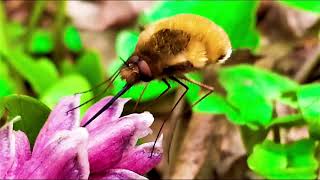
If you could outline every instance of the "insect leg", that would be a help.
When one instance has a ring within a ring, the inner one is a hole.
[[[214,89],[213,87],[202,83],[195,80],[189,78],[185,76],[182,76],[181,78],[189,82],[199,86],[200,87],[208,90],[209,92],[207,93],[194,103],[192,104],[192,108],[193,107],[203,100],[205,98],[210,95],[213,91]]]
[[[72,108],[66,112],[67,114],[72,111],[83,106],[84,105],[97,98],[106,93],[106,92],[112,84],[119,74],[119,71],[111,80],[108,84],[106,88],[101,92],[88,100],[77,106]]]
[[[133,107],[133,112],[137,109],[138,105],[141,100],[142,97],[145,92],[145,91],[147,88],[149,84],[150,83],[147,83],[144,88],[141,94],[140,95],[138,100],[135,104],[134,109]]]
[[[178,79],[177,78],[172,76],[172,77],[169,78],[173,80],[174,81],[175,81],[185,88],[185,90],[174,105],[169,114],[170,114],[169,117],[164,120],[156,137],[156,139],[153,145],[150,157],[152,157],[153,152],[157,141],[165,124],[168,119],[169,119],[171,114],[185,95],[189,89],[190,88]]]
[[[157,98],[152,101],[153,102],[145,106],[147,107],[152,106],[156,101],[160,99],[160,97],[162,97],[171,87],[167,80],[163,78],[162,80],[167,86],[167,87]],[[146,108],[141,108],[144,109]]]

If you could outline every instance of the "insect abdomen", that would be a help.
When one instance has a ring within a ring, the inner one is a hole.
[[[190,14],[180,14],[159,21],[146,27],[146,28],[140,35],[138,43],[137,48],[144,46],[146,42],[148,42],[154,34],[160,31],[165,29],[182,31],[190,37],[190,45],[201,48],[200,49],[190,48],[188,49],[198,51],[203,53],[204,48],[207,59],[208,63],[213,63],[217,61],[219,57],[221,57],[226,54],[231,50],[231,44],[227,35],[224,30],[214,23],[208,19],[201,16]],[[189,52],[189,54],[193,54],[193,56],[198,52]],[[199,56],[202,57],[202,61],[204,60],[203,56]]]

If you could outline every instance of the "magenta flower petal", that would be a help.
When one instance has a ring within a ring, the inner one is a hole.
[[[120,169],[127,169],[135,172],[141,175],[145,174],[158,164],[161,160],[163,152],[162,149],[162,137],[161,137],[156,144],[151,158],[151,153],[154,142],[146,143],[141,145],[130,151],[125,154],[121,160],[116,166],[115,168]]]
[[[115,102],[114,102],[112,106],[111,106],[104,112],[100,115],[91,123],[85,128],[87,128],[89,132],[97,127],[104,126],[106,126],[107,123],[117,120],[120,116],[123,110],[124,105],[129,99],[120,98]],[[104,98],[98,102],[96,103],[88,109],[81,122],[81,125],[83,125],[97,112],[106,104],[110,101],[112,97],[109,96],[109,97]]]
[[[88,178],[89,174],[89,167],[87,159],[86,147],[88,139],[88,134],[86,129],[82,128],[78,128],[71,131],[63,130],[65,131],[60,131],[53,136],[43,148],[41,153],[32,156],[30,160],[26,162],[17,174],[16,179],[61,179],[76,178],[84,179]]]
[[[90,175],[90,178],[88,179],[97,179],[114,180],[147,180],[147,178],[133,172],[129,170],[123,169],[110,169],[106,174],[102,175]]]
[[[13,179],[18,170],[23,166],[25,162],[29,160],[31,158],[31,154],[30,145],[27,137],[25,133],[21,131],[13,131],[13,133],[15,144],[14,152],[15,154],[12,165],[6,175],[6,179]]]
[[[148,127],[150,127],[154,120],[153,116],[151,113],[147,112],[142,112],[144,113],[136,114],[132,114],[122,117],[121,117],[119,121],[133,121],[134,124],[136,129],[135,133],[131,139],[130,142],[130,148],[133,148],[136,144],[138,139],[146,136],[151,133],[152,133],[152,130]]]
[[[121,159],[124,152],[128,151],[134,147],[138,139],[145,136],[151,132],[151,130],[149,127],[153,121],[153,117],[149,112],[145,112],[140,114],[133,114],[123,117],[119,121],[115,121],[107,126],[103,126],[96,128],[90,132],[89,149],[89,156],[90,168],[92,172],[100,172],[111,168],[118,163]]]
[[[122,122],[117,122],[111,123],[115,125],[113,125],[97,128],[92,132],[90,134],[89,145],[88,149],[89,155],[90,168],[91,172],[100,172],[113,167],[116,163],[120,161],[123,153],[130,144],[130,140],[133,135],[135,131],[135,127],[133,121],[120,121]]]
[[[49,139],[51,137],[57,132],[61,130],[70,130],[76,127],[79,127],[80,121],[80,113],[79,109],[74,110],[67,113],[66,112],[74,107],[78,106],[80,102],[80,97],[81,96],[78,95],[74,96],[69,96],[62,99],[53,110],[50,114],[48,118],[48,119],[39,133],[35,142],[35,144],[33,150],[33,154],[43,153],[42,152],[44,146],[45,146]]]
[[[15,154],[14,149],[14,137],[12,133],[13,124],[12,123],[8,123],[8,124],[1,128],[0,131],[0,179],[4,179],[4,176],[5,178],[7,172],[10,168],[12,166]]]

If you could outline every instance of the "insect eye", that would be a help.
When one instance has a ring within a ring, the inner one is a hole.
[[[131,62],[133,63],[137,63],[139,61],[139,57],[137,56],[132,56],[130,59]]]
[[[145,79],[146,80],[151,78],[152,76],[152,74],[149,66],[144,60],[140,60],[137,65],[138,65],[139,71],[142,77],[142,79]]]

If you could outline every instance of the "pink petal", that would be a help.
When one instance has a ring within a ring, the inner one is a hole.
[[[31,158],[31,155],[30,144],[27,137],[25,133],[21,131],[13,131],[14,138],[15,144],[15,155],[12,166],[10,168],[8,172],[7,171],[6,179],[14,179],[14,177],[18,170],[23,166],[25,162]]]
[[[106,174],[102,175],[90,175],[90,178],[88,179],[98,179],[115,180],[132,180],[136,179],[141,180],[147,180],[147,178],[133,172],[129,170],[123,169],[110,169]]]
[[[87,128],[89,132],[95,128],[97,127],[104,126],[108,123],[113,121],[118,120],[123,110],[125,103],[127,103],[129,99],[119,98],[116,102],[115,101],[111,107],[110,107],[100,115],[91,123],[85,128]],[[101,100],[90,107],[84,116],[82,122],[81,120],[81,125],[83,125],[97,112],[106,104],[110,101],[112,97],[110,96]]]
[[[80,102],[80,97],[81,96],[77,95],[76,96],[72,96],[64,97],[57,105],[50,114],[48,118],[48,119],[39,133],[39,134],[36,140],[33,151],[33,155],[36,154],[42,153],[44,147],[48,141],[50,137],[60,130],[71,130],[76,127],[79,127],[80,121],[80,113],[79,109],[76,109],[67,113],[66,112],[74,107],[78,106]]]
[[[118,163],[121,159],[123,153],[134,147],[138,139],[145,136],[151,132],[151,130],[149,127],[153,121],[153,117],[150,113],[146,112],[139,114],[133,114],[120,118],[120,120],[108,124],[108,126],[103,126],[96,128],[90,132],[89,149],[89,156],[90,168],[92,172],[100,172],[111,168]]]
[[[152,124],[154,120],[153,116],[151,113],[147,112],[142,112],[144,113],[136,114],[138,113],[128,115],[123,117],[121,117],[119,121],[133,121],[134,124],[136,129],[135,133],[131,139],[130,142],[130,148],[134,147],[139,139],[144,137],[153,132],[152,131],[149,127],[152,125]]]
[[[117,164],[115,168],[122,169],[127,169],[142,175],[147,173],[148,172],[158,164],[161,160],[163,152],[162,147],[162,137],[161,137],[156,144],[153,152],[151,157],[152,148],[154,144],[154,142],[143,144],[130,151],[126,153],[119,163]]]
[[[57,133],[50,139],[48,141],[47,145],[43,147],[42,152],[36,155],[32,155],[32,158],[23,165],[16,177],[18,179],[68,179],[72,178],[87,179],[89,174],[89,167],[87,159],[87,153],[86,151],[88,136],[87,130],[83,128],[77,128],[71,131],[64,130]]]
[[[0,129],[0,179],[2,179],[6,176],[7,172],[11,166],[12,166],[15,155],[14,146],[15,146],[13,132],[12,134],[13,125],[11,121],[10,123],[9,123]]]
[[[89,147],[88,147],[90,167],[91,172],[100,172],[113,167],[116,163],[120,161],[123,153],[126,150],[130,143],[130,140],[133,135],[135,131],[135,127],[132,121],[123,121],[121,122],[116,122],[112,123],[112,125],[95,129],[93,132],[90,132]]]

